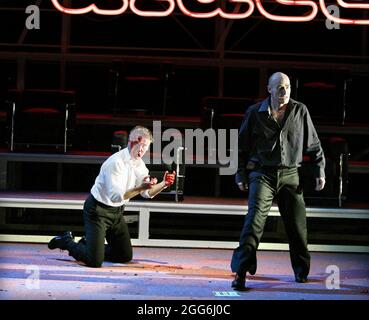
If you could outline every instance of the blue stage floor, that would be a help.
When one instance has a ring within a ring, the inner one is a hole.
[[[0,300],[178,300],[314,300],[369,300],[369,254],[337,253],[327,253],[313,252],[309,282],[304,284],[295,283],[287,251],[258,251],[258,269],[255,276],[249,276],[247,282],[248,291],[243,292],[233,291],[230,286],[233,276],[229,267],[232,250],[181,248],[158,248],[134,247],[134,260],[127,264],[104,263],[103,267],[98,269],[88,268],[76,262],[67,253],[58,250],[50,251],[45,244],[0,243]]]

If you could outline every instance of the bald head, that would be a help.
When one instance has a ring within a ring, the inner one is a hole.
[[[268,83],[268,92],[270,93],[271,97],[271,103],[273,108],[278,108],[288,103],[289,102],[291,90],[289,77],[285,74],[281,72],[276,72],[270,76]]]
[[[281,72],[277,72],[273,74],[270,77],[268,82],[268,86],[270,86],[275,82],[281,82],[282,79],[286,81],[290,82],[289,77],[285,74]]]

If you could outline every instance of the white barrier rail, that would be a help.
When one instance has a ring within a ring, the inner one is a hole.
[[[173,247],[190,247],[203,248],[234,249],[239,243],[232,241],[216,241],[165,239],[150,239],[149,235],[150,225],[150,214],[156,212],[220,215],[245,215],[247,209],[247,205],[194,204],[167,202],[141,201],[130,201],[126,206],[125,211],[138,212],[138,239],[132,239],[133,245],[138,246]],[[31,197],[27,198],[5,197],[0,197],[0,208],[29,208],[52,209],[79,210],[83,209],[84,200],[66,199],[47,199]],[[369,210],[363,209],[307,208],[307,218],[361,219],[369,219]],[[323,245],[315,244],[308,247],[312,251],[341,252],[354,252],[369,253],[369,246],[345,245]],[[0,237],[0,241],[13,242],[30,242],[47,243],[53,236],[22,235],[2,234]],[[259,248],[263,250],[288,250],[288,244],[284,243],[261,243]],[[280,216],[278,208],[273,206],[270,211],[269,216]]]

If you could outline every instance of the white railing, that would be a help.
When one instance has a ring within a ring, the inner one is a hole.
[[[246,205],[197,204],[167,202],[141,201],[131,201],[126,206],[125,211],[138,212],[138,239],[132,239],[133,245],[138,246],[173,247],[219,248],[226,249],[234,249],[239,243],[232,241],[216,241],[165,239],[151,239],[149,235],[150,225],[150,215],[155,212],[168,213],[204,214],[213,215],[245,215],[248,209]],[[84,200],[52,199],[30,198],[20,198],[0,197],[0,208],[29,208],[52,209],[78,210],[82,211]],[[369,210],[363,209],[307,208],[307,218],[314,218],[355,219],[369,219]],[[369,253],[369,246],[337,245],[323,245],[315,244],[308,247],[312,251],[345,252],[358,252]],[[47,243],[53,235],[48,236],[4,234],[0,236],[0,241],[15,242],[30,242]],[[261,243],[258,249],[267,250],[288,250],[288,244],[284,243]],[[278,208],[273,206],[270,211],[269,216],[280,216]]]

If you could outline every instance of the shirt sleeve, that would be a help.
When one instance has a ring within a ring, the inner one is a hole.
[[[147,176],[149,176],[149,171],[145,164],[140,165],[135,171],[136,178],[135,185],[137,187],[141,185],[143,181],[143,179]],[[148,190],[141,191],[140,194],[143,198],[152,198],[149,194],[149,190],[147,189]]]
[[[126,191],[126,186],[128,179],[128,171],[123,162],[116,161],[115,162],[111,162],[105,171],[105,177],[106,191],[108,196],[112,202],[122,202],[124,194]]]
[[[304,124],[305,128],[304,143],[304,153],[309,156],[314,166],[314,176],[318,178],[325,178],[325,158],[323,150],[315,128],[307,108],[305,108],[306,111]]]

